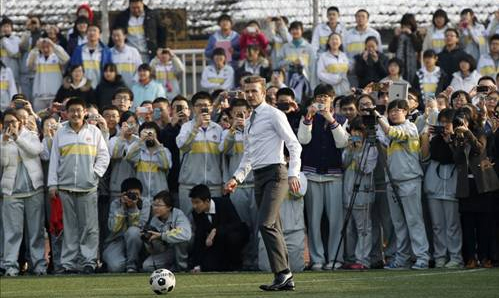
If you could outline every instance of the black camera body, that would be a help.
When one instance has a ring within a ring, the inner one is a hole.
[[[128,191],[127,193],[126,191],[126,196],[131,200],[136,203],[138,209],[141,210],[142,208],[142,200],[133,192]]]
[[[434,135],[435,134],[439,134],[439,135],[443,134],[445,130],[444,126],[432,126],[433,130]]]
[[[155,232],[159,232],[156,228],[148,224],[142,228],[141,234],[142,232],[141,239],[145,242],[149,242],[152,235],[150,232],[152,231]]]

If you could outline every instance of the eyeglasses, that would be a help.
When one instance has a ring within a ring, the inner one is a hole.
[[[118,95],[116,97],[115,95],[115,100],[123,101],[127,101],[130,100],[129,96],[123,95],[122,96]]]
[[[485,100],[490,101],[498,101],[499,99],[498,98],[493,96],[488,96],[490,97],[486,97]]]
[[[198,108],[209,108],[210,106],[211,105],[203,104],[196,104],[195,107]]]
[[[166,207],[166,205],[164,204],[156,204],[154,203],[150,205],[153,207]]]
[[[84,109],[68,109],[69,114],[70,113],[75,113],[76,115],[76,113],[80,114],[84,112]]]

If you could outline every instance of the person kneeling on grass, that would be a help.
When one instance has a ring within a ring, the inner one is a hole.
[[[169,192],[164,190],[156,194],[153,199],[152,206],[152,215],[145,226],[142,231],[142,237],[146,250],[149,255],[143,263],[143,271],[150,272],[160,268],[167,268],[173,271],[185,271],[187,268],[187,259],[188,247],[192,234],[190,222],[181,210],[173,207],[173,200]]]
[[[111,203],[108,222],[108,226],[110,233],[107,240],[106,247],[103,252],[103,259],[107,265],[108,272],[122,272],[133,273],[137,272],[137,263],[142,245],[139,226],[140,212],[142,204],[141,193],[143,188],[140,180],[133,178],[127,178],[121,184],[121,197],[115,198]]]
[[[193,251],[193,272],[205,271],[236,271],[242,268],[242,250],[248,241],[249,237],[249,229],[241,220],[236,211],[229,198],[225,197],[219,198],[212,198],[208,186],[200,183],[191,189],[189,195],[192,201],[194,226],[196,232],[195,235]]]

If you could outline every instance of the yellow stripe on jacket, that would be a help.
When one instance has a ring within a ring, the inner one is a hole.
[[[326,66],[326,69],[328,73],[347,73],[348,71],[348,64],[344,63],[333,63]]]
[[[499,68],[496,69],[496,68],[490,65],[485,65],[487,66],[481,67],[481,69],[479,71],[482,76],[488,76],[495,75],[499,72]]]
[[[322,45],[326,45],[328,41],[329,37],[330,36],[323,36],[319,38],[319,44]]]
[[[38,64],[36,70],[36,72],[41,73],[61,73],[61,68],[59,64]]]
[[[140,25],[138,26],[130,26],[127,28],[128,34],[135,35],[143,35],[144,33],[144,27]]]
[[[308,66],[309,64],[310,57],[309,57],[308,53],[305,53],[298,55],[295,53],[290,53],[286,55],[285,60],[289,62],[293,62],[299,59],[300,59],[304,66]]]
[[[0,90],[8,90],[9,86],[9,82],[7,81],[0,81]]]
[[[442,49],[445,45],[445,40],[443,39],[433,39],[432,42],[432,48],[435,49]]]
[[[138,162],[137,167],[137,173],[142,172],[148,172],[146,173],[153,172],[158,172],[159,170],[159,168],[157,164],[153,162],[150,162],[141,160],[141,161]]]
[[[8,56],[8,52],[2,47],[1,49],[0,47],[0,57],[6,57]]]
[[[406,150],[411,153],[419,153],[421,152],[420,147],[420,143],[418,138],[412,138],[408,140],[400,142],[394,141],[392,141],[390,145],[387,149],[387,155],[389,156],[399,151],[404,151]]]
[[[208,80],[210,83],[222,85],[225,81],[225,79],[223,78],[208,78]]]
[[[77,155],[81,155],[96,156],[97,152],[97,147],[93,145],[77,144],[70,144],[72,145],[67,145],[60,148],[60,156]]]
[[[134,73],[136,70],[136,65],[132,63],[118,63],[116,64],[118,72],[119,73],[126,73],[126,72],[130,73]]]
[[[241,142],[235,142],[234,145],[234,153],[237,154],[243,154],[244,152],[244,144]]]
[[[355,42],[347,45],[347,52],[352,53],[359,53],[363,51],[365,47],[364,43],[362,42]]]
[[[172,72],[156,71],[156,79],[159,80],[164,80],[166,79],[170,81],[172,80],[176,80],[177,79],[175,74],[176,73]]]
[[[218,143],[214,142],[204,141],[194,141],[192,144],[190,153],[195,154],[202,154],[206,153],[211,154],[220,154]]]
[[[83,66],[85,70],[93,69],[96,70],[100,69],[100,64],[98,60],[84,60],[83,62]]]
[[[433,83],[423,83],[422,86],[423,91],[426,93],[435,93],[437,89],[437,84]]]

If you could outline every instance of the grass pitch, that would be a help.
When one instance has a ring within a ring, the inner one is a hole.
[[[174,297],[305,297],[309,298],[322,297],[425,297],[453,298],[464,297],[499,298],[499,269],[477,269],[452,271],[438,270],[412,271],[397,271],[375,270],[363,272],[340,271],[330,272],[308,272],[295,274],[296,292],[263,292],[258,289],[259,284],[269,282],[273,275],[264,273],[176,274],[176,286],[175,291],[165,296]],[[6,297],[152,297],[156,296],[150,289],[148,284],[149,274],[101,274],[93,275],[2,278],[0,280],[0,297]]]

